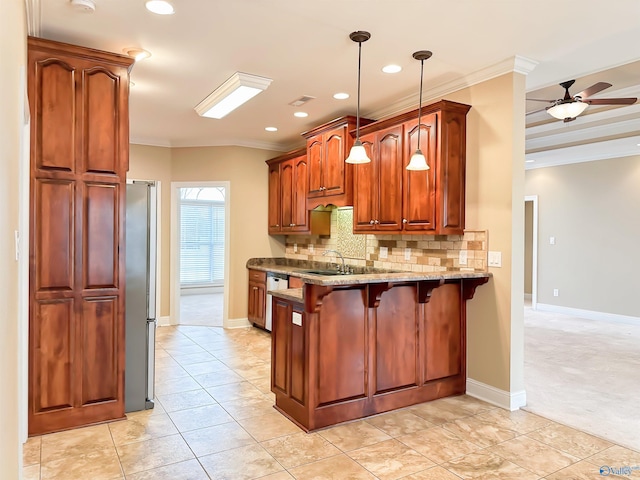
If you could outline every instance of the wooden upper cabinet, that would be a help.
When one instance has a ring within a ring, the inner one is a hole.
[[[307,207],[307,196],[309,177],[309,161],[304,148],[280,156],[267,161],[269,168],[269,182],[268,233],[273,235],[308,234],[326,235],[330,234],[330,212],[308,212]]]
[[[28,431],[34,435],[117,419],[124,417],[125,324],[124,319],[125,275],[124,261],[125,249],[125,186],[129,147],[128,99],[129,93],[129,72],[134,60],[125,56],[37,38],[28,37],[28,90],[31,119],[29,315],[29,384]]]
[[[353,206],[353,195],[352,191],[353,179],[353,165],[345,163],[354,140],[350,132],[356,128],[356,117],[346,116],[337,119],[302,134],[307,140],[307,156],[309,163],[307,201],[307,208],[312,209],[320,205]],[[371,120],[360,119],[361,125],[371,124]]]
[[[366,139],[372,152],[372,163],[358,171],[361,166],[357,164],[354,179],[354,233],[371,232],[431,234],[462,234],[464,229],[465,207],[466,115],[471,106],[444,100],[422,108],[421,128],[418,128],[418,110],[371,124],[361,129],[361,140]],[[430,167],[428,171],[407,171],[406,167],[417,147],[418,133],[420,131],[420,147]]]
[[[402,183],[403,177],[402,126],[396,126],[364,135],[360,138],[372,162],[365,164],[354,165],[354,231],[360,233],[382,231],[397,231],[401,229],[402,209]]]
[[[404,123],[404,181],[402,214],[403,218],[403,230],[408,231],[418,231],[422,233],[436,232],[436,194],[435,183],[436,173],[439,167],[436,154],[437,140],[437,113],[422,116],[419,130],[417,118]],[[420,132],[420,148],[424,155],[430,168],[426,171],[413,171],[405,169],[418,145],[418,132]]]

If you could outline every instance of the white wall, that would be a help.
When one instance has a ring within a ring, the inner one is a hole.
[[[19,172],[24,114],[24,91],[26,87],[26,43],[25,8],[22,0],[1,0],[0,5],[0,166],[2,173],[0,177],[0,271],[0,303],[3,309],[0,318],[0,383],[2,390],[0,397],[0,479],[19,479],[21,475],[21,444],[19,438],[19,355],[18,286],[19,280],[18,263],[15,259],[14,232],[19,229]]]
[[[526,195],[539,195],[538,302],[542,304],[635,317],[640,317],[640,279],[638,275],[640,263],[640,156],[635,156],[530,170],[526,172]],[[555,245],[550,245],[549,239],[555,236]],[[553,291],[559,289],[559,297],[553,297]]]

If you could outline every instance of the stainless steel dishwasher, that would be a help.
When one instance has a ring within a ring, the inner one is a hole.
[[[274,272],[267,272],[266,287],[268,292],[274,290],[282,290],[288,288],[288,275]],[[265,328],[268,332],[272,330],[272,294],[267,293],[266,299]]]

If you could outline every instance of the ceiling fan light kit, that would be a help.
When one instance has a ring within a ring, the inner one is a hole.
[[[371,162],[361,141],[359,136],[360,116],[360,85],[361,63],[361,51],[362,43],[370,39],[371,35],[369,32],[363,31],[357,31],[351,33],[349,36],[351,40],[358,43],[359,50],[358,57],[358,70],[357,93],[357,104],[356,127],[356,140],[353,145],[348,156],[345,160],[346,163],[355,164],[361,164]]]
[[[569,89],[575,82],[575,80],[569,80],[559,84],[565,91],[564,98],[556,100],[530,99],[527,100],[552,103],[552,106],[526,113],[529,115],[545,110],[552,116],[565,122],[572,121],[586,110],[589,105],[630,105],[636,102],[638,98],[603,98],[591,99],[590,97],[612,86],[610,83],[603,82],[599,82],[582,91],[574,95],[569,94]]]

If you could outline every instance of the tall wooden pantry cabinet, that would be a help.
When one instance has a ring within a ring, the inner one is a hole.
[[[124,336],[125,254],[124,250],[125,188],[129,146],[128,100],[129,96],[129,72],[134,60],[128,57],[42,39],[30,37],[28,41],[28,92],[31,117],[29,397],[29,434],[39,434],[124,417]]]

